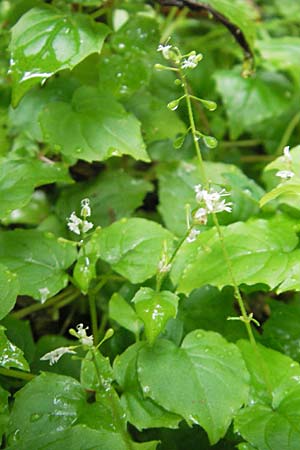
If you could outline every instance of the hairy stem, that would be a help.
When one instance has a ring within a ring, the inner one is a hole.
[[[32,380],[32,379],[36,376],[32,374],[27,372],[22,372],[17,370],[4,368],[0,368],[0,375],[1,375],[14,378],[23,380],[28,381]]]
[[[77,290],[74,290],[74,287],[70,287],[48,300],[44,303],[40,303],[36,302],[11,314],[11,316],[17,319],[21,319],[31,314],[40,310],[46,309],[52,306],[56,306],[60,302],[63,300],[69,299],[71,303],[71,301],[78,297],[79,293]]]

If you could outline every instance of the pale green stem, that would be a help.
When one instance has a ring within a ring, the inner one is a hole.
[[[73,299],[71,301],[78,297],[79,293],[78,291],[74,291],[74,287],[70,287],[64,291],[48,300],[44,303],[37,303],[39,302],[34,303],[11,314],[11,316],[17,319],[21,319],[31,314],[40,310],[50,308],[48,307],[54,306],[62,300],[64,300],[67,298]]]
[[[275,153],[276,155],[280,155],[282,153],[283,149],[288,143],[294,130],[297,126],[300,121],[300,112],[298,112],[293,118],[290,122],[285,131],[279,144]]]
[[[91,324],[93,337],[94,339],[94,344],[97,345],[99,341],[98,326],[97,310],[96,305],[96,297],[94,293],[89,293],[88,296],[90,312]]]
[[[234,290],[236,300],[237,300],[247,332],[251,344],[260,363],[265,381],[266,386],[271,397],[272,389],[269,377],[268,369],[258,349],[245,306],[237,283],[235,279],[234,273],[230,258],[225,244],[223,232],[218,221],[217,215],[214,212],[213,216],[213,220],[216,227],[224,257]],[[198,159],[200,174],[206,188],[209,188],[209,183],[206,174],[196,132],[192,107],[185,75],[181,72],[180,74],[186,96],[186,100],[193,139]]]
[[[6,376],[14,378],[23,380],[28,381],[32,380],[32,379],[36,376],[32,374],[27,372],[22,372],[17,370],[4,368],[0,368],[0,375]]]
[[[175,20],[169,22],[167,18],[167,25],[164,30],[162,34],[161,39],[160,41],[163,43],[169,38],[176,28],[186,16],[189,10],[188,8],[183,8],[178,14]],[[172,8],[169,15],[173,14],[172,15],[172,19],[175,16],[176,12],[172,11],[173,9],[174,8]],[[174,9],[176,9],[177,10],[176,6]]]

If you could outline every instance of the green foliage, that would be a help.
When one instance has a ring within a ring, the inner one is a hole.
[[[101,0],[3,0],[0,5],[0,321],[0,446],[9,450],[49,449],[100,450],[233,450],[299,450],[300,435],[300,346],[300,256],[299,239],[300,149],[299,4],[293,0],[177,0],[173,2],[137,0],[108,2]]]

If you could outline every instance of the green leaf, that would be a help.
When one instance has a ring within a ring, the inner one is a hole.
[[[97,252],[99,257],[111,265],[114,270],[130,280],[133,283],[141,283],[156,274],[158,266],[163,250],[164,242],[166,242],[169,255],[171,253],[173,242],[173,235],[157,223],[144,219],[136,218],[124,219],[117,222],[95,234],[87,246]]]
[[[91,281],[96,277],[96,258],[91,256],[80,256],[77,261],[73,271],[73,277],[76,284],[80,289],[85,296],[88,292]]]
[[[136,335],[138,335],[142,327],[142,321],[138,317],[134,310],[120,294],[114,293],[109,302],[109,317],[114,320],[122,326]]]
[[[234,275],[237,284],[254,285],[260,282],[273,288],[285,279],[285,273],[289,263],[290,253],[297,245],[298,239],[288,220],[279,221],[275,218],[269,221],[260,219],[250,221],[246,223],[236,223],[223,228],[224,242]],[[215,228],[200,234],[195,242],[191,243],[185,242],[177,253],[171,272],[172,281],[178,285],[178,292],[189,293],[195,288],[208,284],[221,288],[227,285],[232,285],[232,279],[228,270],[219,236]],[[277,232],[280,226],[280,233]]]
[[[0,386],[0,444],[2,443],[2,439],[3,435],[6,431],[9,417],[9,411],[8,398],[10,394]]]
[[[295,299],[292,303],[287,304],[278,301],[272,300],[269,304],[271,311],[270,317],[268,319],[264,324],[263,334],[261,339],[263,344],[285,354],[300,363],[300,301]]]
[[[300,435],[299,419],[300,393],[299,381],[300,377],[300,368],[298,364],[289,358],[273,350],[260,346],[256,349],[260,356],[253,354],[253,348],[249,342],[241,341],[238,344],[242,352],[251,376],[252,394],[249,401],[249,405],[239,412],[235,420],[235,430],[239,433],[252,445],[260,450],[280,450],[284,448],[288,450],[296,450],[299,443]],[[264,384],[267,379],[268,387]]]
[[[179,304],[178,317],[183,323],[184,330],[186,333],[199,328],[206,330],[215,331],[223,335],[228,340],[234,342],[240,338],[246,338],[246,331],[244,326],[238,321],[227,320],[228,317],[236,316],[236,312],[234,306],[234,298],[233,289],[230,287],[225,288],[221,291],[211,286],[207,285],[199,289],[194,290],[188,297],[182,299]]]
[[[25,13],[12,29],[11,52],[11,71],[13,83],[13,102],[15,106],[25,92],[38,83],[43,82],[57,72],[66,69],[71,69],[91,53],[100,53],[105,38],[110,30],[105,25],[93,22],[87,15],[73,15],[61,12],[53,7],[46,6],[34,8]]]
[[[46,195],[44,191],[40,190],[34,191],[30,200],[24,207],[15,209],[11,211],[8,215],[0,221],[6,226],[12,224],[38,225],[41,222],[49,215],[50,211],[50,204]]]
[[[285,1],[279,0],[274,0],[274,3],[280,14],[285,17],[295,19],[300,18],[300,5],[292,0],[283,0]]]
[[[85,425],[75,425],[74,427],[62,430],[63,431],[54,431],[37,436],[33,434],[22,440],[23,448],[31,448],[40,449],[44,447],[48,450],[60,450],[63,448],[75,450],[81,450],[86,448],[91,449],[112,450],[128,450],[128,443],[125,443],[122,435],[101,429],[96,430],[89,428]],[[150,441],[152,442],[140,443],[130,443],[132,450],[155,450],[158,443],[157,441]],[[20,443],[18,442],[9,446],[6,450],[20,450]]]
[[[14,230],[0,233],[0,256],[1,260],[9,269],[17,274],[19,280],[20,286],[19,294],[32,296],[36,299],[42,300],[43,296],[40,289],[47,288],[48,292],[47,297],[51,297],[65,287],[68,282],[68,276],[65,271],[73,263],[76,258],[76,249],[72,243],[57,240],[52,234],[31,230]]]
[[[79,158],[90,162],[106,160],[112,156],[121,156],[125,154],[144,161],[149,161],[142,138],[138,120],[124,109],[121,104],[116,101],[110,93],[99,91],[95,88],[83,86],[75,91],[71,102],[55,102],[49,103],[40,116],[41,124],[45,139],[55,148],[59,148],[61,153],[69,160],[74,161]]]
[[[101,59],[99,70],[99,85],[100,89],[105,91],[107,90],[113,94],[118,99],[128,99],[133,94],[141,88],[149,84],[152,68],[151,62],[139,53],[132,52],[124,55],[115,54],[111,55],[107,55]]]
[[[0,264],[0,281],[1,291],[0,314],[0,319],[4,318],[13,308],[15,304],[17,296],[19,292],[19,283],[17,278],[15,274],[9,271],[4,265]]]
[[[246,79],[242,78],[240,74],[233,71],[222,70],[217,72],[214,76],[217,84],[217,89],[221,96],[229,119],[229,123],[231,138],[235,139],[241,135],[243,131],[251,131],[256,126],[269,119],[274,119],[287,110],[290,106],[290,98],[292,95],[292,86],[286,78],[278,73],[268,72],[258,72],[255,76]],[[237,91],[240,95],[234,95]]]
[[[202,182],[199,173],[198,165],[195,161],[181,162],[167,165],[161,165],[158,170],[159,184],[159,210],[168,229],[180,236],[184,235],[186,231],[186,205],[189,204],[192,211],[197,205],[195,195],[194,186]],[[242,221],[246,220],[259,212],[259,206],[258,202],[264,191],[252,180],[247,177],[234,165],[219,163],[205,162],[205,168],[208,178],[214,184],[225,185],[230,193],[230,200],[233,204],[233,209],[231,214],[226,213],[218,214],[218,218],[221,224],[226,224],[240,220]]]
[[[154,346],[141,349],[138,358],[138,376],[145,396],[150,398],[169,411],[183,416],[188,423],[201,425],[208,434],[211,444],[216,443],[226,432],[233,417],[247,399],[248,393],[248,375],[239,351],[234,344],[229,344],[223,337],[216,333],[197,330],[186,336],[180,349],[169,341],[158,340]]]
[[[202,1],[196,0],[195,4],[196,3],[206,4],[214,8],[218,12],[224,16],[233,24],[238,27],[243,34],[250,48],[254,47],[253,46],[256,31],[255,20],[257,18],[257,14],[254,8],[248,3],[242,0],[236,0],[234,3],[229,0],[206,0]]]
[[[0,366],[8,369],[10,368],[14,368],[25,371],[30,371],[29,366],[26,360],[24,359],[23,352],[17,347],[8,340],[5,334],[5,328],[2,326],[0,326]]]
[[[90,390],[94,390],[100,392],[107,390],[107,391],[111,391],[111,384],[113,380],[113,374],[111,366],[108,358],[103,356],[99,351],[89,351],[86,355],[82,362],[81,371],[81,383],[84,388]],[[101,377],[98,375],[101,374]]]
[[[143,134],[144,133],[146,142],[150,143],[154,141],[166,139],[168,138],[173,139],[180,133],[186,133],[186,127],[184,123],[177,114],[169,110],[165,102],[159,98],[151,94],[145,90],[141,90],[134,95],[126,104],[129,110],[135,114],[137,118],[141,121]]]
[[[44,162],[31,158],[13,160],[5,159],[0,160],[0,190],[1,194],[0,211],[0,217],[4,217],[17,208],[21,208],[27,204],[30,200],[35,187],[55,182],[70,183],[72,180],[69,175],[66,165],[59,163],[50,163]]]
[[[164,331],[167,321],[171,318],[175,318],[177,313],[177,309],[179,297],[170,291],[163,291],[157,292],[150,288],[141,287],[132,300],[135,305],[136,313],[143,322],[145,327],[145,332],[148,342],[152,344],[160,333]]]
[[[172,428],[176,428],[181,418],[178,416],[167,411],[149,398],[145,398],[138,379],[137,364],[138,351],[142,348],[143,344],[139,343],[130,347],[121,355],[116,358],[114,362],[114,375],[122,390],[121,403],[128,417],[128,421],[140,430],[148,428],[156,428],[161,427]]]
[[[297,70],[299,70],[300,62],[299,64],[300,54],[299,48],[300,42],[300,38],[295,36],[284,36],[286,37],[274,38],[257,42],[257,47],[262,56],[264,60],[270,62],[272,66],[279,70],[287,70],[291,71],[296,74]]]
[[[158,22],[154,18],[147,15],[138,15],[131,16],[121,28],[111,36],[111,40],[110,42],[113,49],[120,54],[130,54],[134,53],[147,55],[148,57],[151,56],[151,52],[156,53],[157,46],[159,42],[159,33]]]
[[[95,225],[105,226],[110,225],[112,221],[131,216],[135,209],[141,206],[146,193],[153,189],[151,184],[141,179],[134,178],[122,170],[102,171],[94,180],[82,183],[76,183],[76,185],[68,187],[62,190],[58,201],[56,207],[58,215],[64,220],[74,211],[79,209],[80,203],[83,198],[89,198],[92,212],[91,220]]]
[[[31,328],[29,321],[17,319],[10,314],[1,321],[1,325],[5,327],[6,331],[6,335],[10,341],[20,349],[24,354],[25,359],[31,364],[36,350]]]
[[[42,373],[17,392],[8,427],[8,444],[12,444],[12,448],[22,445],[22,448],[41,448],[43,440],[49,439],[60,440],[60,433],[69,428],[77,421],[80,414],[87,407],[85,391],[75,379],[61,375],[46,373]],[[37,447],[32,447],[29,445],[32,439],[39,443]],[[49,448],[59,448],[50,445]]]

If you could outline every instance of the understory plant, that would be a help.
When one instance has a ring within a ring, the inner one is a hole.
[[[300,249],[299,245],[300,189],[300,80],[299,76],[300,4],[292,0],[163,0],[150,2],[143,0],[3,0],[0,5],[0,122],[0,435],[3,449],[16,450],[91,450],[207,450],[300,450]]]

